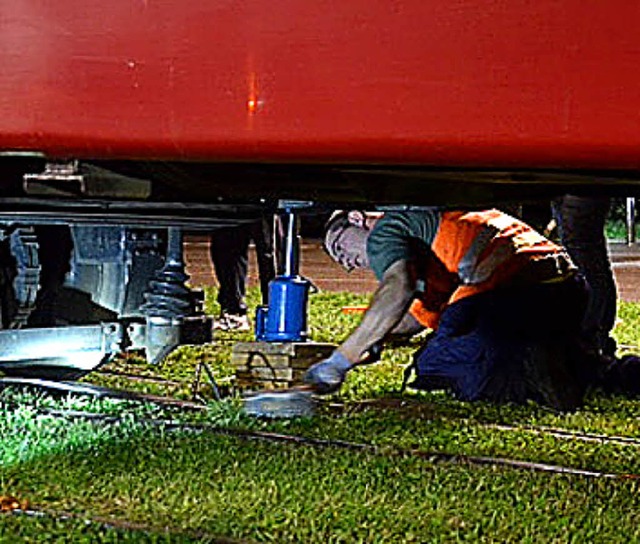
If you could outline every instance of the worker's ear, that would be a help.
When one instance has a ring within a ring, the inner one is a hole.
[[[366,212],[359,210],[350,210],[347,215],[348,223],[353,226],[361,228],[367,228],[366,218]]]
[[[360,210],[352,210],[347,213],[347,220],[350,225],[365,229],[366,230],[372,230],[375,224],[384,214],[381,212],[368,212]]]

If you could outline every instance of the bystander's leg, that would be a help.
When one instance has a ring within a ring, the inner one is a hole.
[[[251,235],[251,225],[242,225],[237,227],[218,229],[212,232],[210,240],[211,244],[211,259],[219,285],[218,301],[221,307],[221,315],[214,327],[224,329],[249,330],[246,305],[245,301],[248,266],[248,248]]]
[[[274,215],[265,215],[262,219],[256,222],[251,225],[251,238],[254,240],[262,298],[263,305],[268,305],[269,282],[276,276],[276,261],[274,235]]]
[[[553,212],[558,226],[562,244],[565,246],[570,256],[584,276],[589,286],[589,299],[582,325],[583,331],[587,338],[595,338],[598,348],[603,354],[613,356],[616,349],[615,341],[609,336],[615,323],[617,307],[617,292],[608,254],[604,229],[611,200],[607,197],[591,197],[566,195],[553,202]]]

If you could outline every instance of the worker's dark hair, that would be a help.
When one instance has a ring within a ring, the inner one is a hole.
[[[325,225],[323,245],[324,249],[332,258],[336,259],[336,243],[345,229],[351,226],[355,226],[364,228],[368,228],[366,220],[367,217],[366,212],[359,210],[339,210],[333,213]]]

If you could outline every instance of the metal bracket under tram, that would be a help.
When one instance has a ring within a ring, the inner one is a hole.
[[[211,341],[211,325],[209,319],[203,316],[159,321],[150,318],[143,322],[113,322],[91,325],[9,330],[0,330],[0,373],[9,376],[55,380],[71,380],[76,379],[98,368],[120,353],[131,350],[144,350],[152,362],[159,362],[157,354],[165,355],[177,346],[187,344],[202,344]]]

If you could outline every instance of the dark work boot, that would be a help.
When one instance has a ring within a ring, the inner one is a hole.
[[[613,359],[605,371],[602,381],[603,388],[606,392],[614,394],[620,394],[633,397],[640,396],[640,357],[635,355],[626,355],[618,359]]]
[[[552,340],[537,342],[532,344],[529,349],[529,355],[525,360],[525,372],[528,385],[535,399],[542,404],[560,412],[574,411],[582,405],[586,388],[584,382],[577,374],[573,356],[569,353],[569,345],[562,341],[556,342]]]

